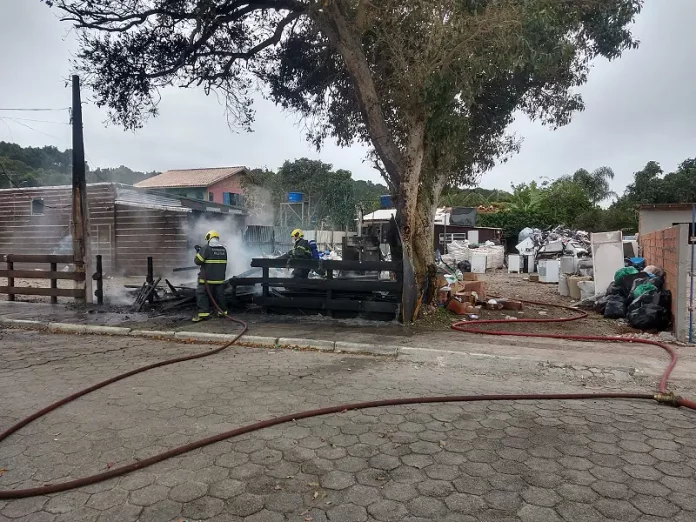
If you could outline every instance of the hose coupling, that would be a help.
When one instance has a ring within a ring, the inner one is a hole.
[[[680,407],[679,401],[679,397],[672,392],[667,392],[665,393],[659,393],[655,394],[653,398],[659,403],[665,404],[676,408]]]

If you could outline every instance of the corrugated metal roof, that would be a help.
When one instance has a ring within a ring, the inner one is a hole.
[[[115,203],[124,205],[150,208],[164,210],[174,210],[187,212],[191,210],[183,206],[180,198],[140,191],[116,186],[116,198]]]
[[[231,176],[245,171],[247,167],[239,166],[234,167],[226,167],[203,169],[170,170],[158,175],[140,182],[134,186],[138,188],[166,188],[189,187],[208,187],[218,182]]]
[[[381,209],[363,216],[363,222],[370,221],[389,221],[392,217],[396,215],[396,209]]]

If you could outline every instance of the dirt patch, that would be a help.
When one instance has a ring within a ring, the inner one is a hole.
[[[512,333],[533,332],[568,335],[614,336],[637,332],[622,321],[609,320],[591,310],[585,310],[588,314],[587,318],[573,321],[540,323],[514,322],[526,319],[540,319],[549,320],[580,316],[580,314],[550,305],[572,306],[573,302],[571,298],[558,295],[558,285],[530,282],[526,274],[511,274],[501,271],[496,271],[480,276],[480,279],[486,282],[488,295],[492,296],[548,303],[547,306],[525,304],[521,311],[502,310],[492,311],[483,308],[476,314],[480,320],[512,320],[505,324],[483,325],[476,328],[508,331]],[[470,320],[466,316],[459,317],[444,309],[440,309],[429,315],[418,325],[417,330],[425,332],[448,327],[457,321]]]

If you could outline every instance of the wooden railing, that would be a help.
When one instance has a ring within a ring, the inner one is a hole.
[[[299,260],[257,258],[252,260],[251,267],[262,268],[262,277],[233,278],[227,281],[233,288],[260,284],[262,288],[262,295],[254,298],[254,302],[266,308],[278,307],[316,310],[360,312],[397,314],[401,304],[401,295],[403,287],[402,264],[394,262],[379,262]],[[270,278],[270,268],[312,269],[325,271],[326,279]],[[352,277],[333,277],[335,272],[390,272],[395,274],[395,280],[363,279]],[[280,287],[289,290],[306,292],[306,295],[295,295],[291,297],[272,296],[270,291],[271,287]],[[390,299],[373,298],[376,292],[389,292]]]
[[[85,281],[85,271],[70,270],[66,271],[58,271],[58,265],[68,264],[76,266],[73,255],[27,255],[7,254],[0,256],[0,262],[6,262],[6,269],[0,271],[0,277],[7,277],[7,286],[0,286],[0,294],[8,294],[8,301],[15,301],[15,295],[49,296],[52,303],[57,303],[57,297],[67,297],[79,299],[85,299],[86,294],[85,289],[68,289],[58,288],[58,280]],[[15,278],[28,279],[37,279],[50,280],[50,288],[40,288],[21,286],[15,286]],[[15,263],[22,264],[50,264],[49,270],[15,269]]]

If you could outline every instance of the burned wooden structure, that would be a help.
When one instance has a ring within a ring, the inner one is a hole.
[[[212,226],[241,232],[245,226],[246,210],[233,206],[175,196],[113,183],[96,183],[87,185],[87,202],[90,218],[91,252],[93,256],[102,255],[103,271],[108,274],[138,275],[145,273],[147,256],[155,256],[155,270],[160,274],[191,261],[193,245],[200,242],[205,231],[196,225],[204,221]],[[0,252],[10,252],[16,255],[72,255],[71,218],[71,186],[52,186],[0,189]]]
[[[261,269],[261,277],[238,277],[230,279],[228,283],[232,288],[230,305],[234,304],[238,288],[261,285],[261,294],[253,297],[253,302],[269,310],[297,310],[307,313],[325,313],[331,316],[363,316],[368,318],[393,319],[400,317],[403,286],[403,270],[401,262],[370,261],[364,262],[357,261],[276,259],[264,259],[252,259],[251,266]],[[281,277],[271,277],[271,269],[308,269],[327,274],[325,278],[317,279],[308,279]],[[384,280],[379,278],[379,273],[390,272],[394,279]]]

